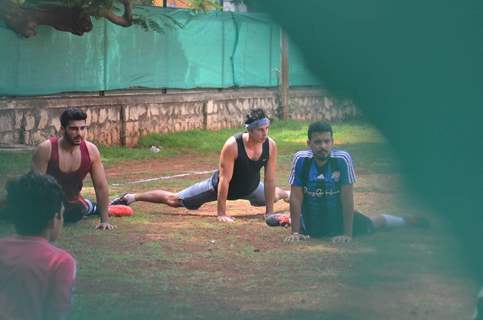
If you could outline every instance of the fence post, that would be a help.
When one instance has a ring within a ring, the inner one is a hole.
[[[202,108],[203,118],[203,129],[206,130],[208,129],[208,101],[205,101],[203,104],[203,110]]]
[[[126,106],[122,105],[120,107],[120,129],[119,127],[120,133],[120,142],[121,146],[126,146],[126,124],[125,107]]]

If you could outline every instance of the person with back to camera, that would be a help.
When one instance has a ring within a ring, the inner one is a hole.
[[[32,172],[8,182],[7,187],[6,211],[13,221],[16,231],[15,235],[0,239],[0,319],[24,319],[47,320],[64,319],[70,308],[72,293],[76,276],[76,263],[73,257],[66,251],[51,244],[57,239],[62,229],[64,208],[63,203],[64,195],[61,186],[50,176]]]

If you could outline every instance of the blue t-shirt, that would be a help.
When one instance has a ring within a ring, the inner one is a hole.
[[[343,233],[343,218],[340,194],[341,186],[354,183],[356,179],[354,168],[350,154],[342,150],[333,149],[328,160],[322,167],[318,167],[315,161],[313,161],[313,155],[311,150],[299,151],[294,155],[291,173],[289,177],[289,183],[293,186],[302,187],[304,196],[303,198],[301,222],[301,233],[308,234],[315,237],[331,236],[338,235]]]

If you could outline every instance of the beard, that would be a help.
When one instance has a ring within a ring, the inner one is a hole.
[[[314,158],[317,160],[321,161],[325,161],[330,158],[328,157],[330,156],[315,155],[314,154]]]
[[[64,138],[69,144],[74,145],[80,145],[83,139],[82,137],[76,137],[72,138],[66,135],[65,134]]]
[[[322,161],[326,161],[330,156],[330,152],[324,151],[323,152],[313,153],[313,157],[317,160]]]

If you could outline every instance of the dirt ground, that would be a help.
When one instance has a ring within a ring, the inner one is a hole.
[[[173,192],[178,191],[194,182],[200,181],[207,178],[211,175],[211,171],[215,170],[218,160],[216,156],[208,156],[197,160],[195,155],[186,156],[157,160],[150,160],[131,162],[125,164],[121,163],[115,166],[105,168],[110,181],[121,181],[111,186],[111,191],[121,193],[125,191],[143,191],[155,188],[166,189]],[[216,216],[216,202],[207,203],[198,210],[188,210],[184,208],[171,208],[166,206],[139,202],[135,206],[141,210],[150,212],[162,210],[162,214],[186,215],[201,216]],[[253,218],[258,217],[262,217],[265,211],[265,207],[254,207],[250,205],[248,201],[243,200],[227,201],[227,212],[234,217]],[[287,212],[288,208],[288,204],[282,201],[275,203],[274,210],[277,212]],[[147,180],[150,179],[159,179],[154,181],[147,181],[143,184],[142,180]],[[128,173],[122,168],[129,167]],[[287,188],[287,183],[284,183],[284,188]],[[177,175],[187,175],[180,177]],[[169,171],[165,170],[169,167]]]
[[[247,201],[229,201],[227,212],[237,218],[236,224],[221,224],[216,221],[216,202],[210,203],[195,211],[155,204],[137,203],[133,205],[137,217],[112,219],[119,226],[114,237],[102,237],[102,243],[88,236],[83,240],[110,250],[120,242],[124,244],[123,251],[132,253],[135,269],[143,268],[143,274],[133,283],[117,283],[117,291],[129,292],[129,301],[138,306],[117,316],[125,319],[141,315],[150,319],[256,319],[469,319],[472,312],[475,286],[461,262],[457,244],[440,221],[409,196],[404,194],[400,176],[396,174],[369,174],[362,171],[355,189],[355,200],[357,208],[371,215],[383,212],[421,214],[433,220],[430,230],[410,229],[393,230],[355,239],[351,245],[334,245],[326,240],[314,240],[289,246],[282,241],[289,231],[282,228],[268,228],[263,221],[264,207],[252,208]],[[208,177],[209,173],[199,174],[195,173],[213,170],[217,162],[217,154],[209,156],[186,155],[167,159],[129,162],[106,168],[113,194],[159,188],[175,191]],[[110,271],[125,272],[126,257],[103,261]],[[80,282],[78,296],[88,295],[93,286],[91,278]],[[289,163],[280,163],[278,182],[285,188]],[[280,202],[275,205],[276,211],[288,211],[288,204]],[[147,257],[143,254],[151,250],[159,258]],[[93,315],[84,309],[76,311],[78,315]],[[151,178],[160,178],[155,181],[139,182]],[[162,283],[162,288],[151,286],[155,283]]]
[[[313,240],[290,245],[283,242],[290,230],[279,227],[268,227],[263,220],[264,207],[251,207],[247,201],[228,201],[227,212],[238,219],[234,224],[219,223],[216,219],[216,202],[210,203],[195,211],[155,204],[134,203],[135,216],[111,219],[118,229],[110,232],[95,231],[96,218],[86,219],[75,225],[65,227],[59,245],[71,251],[78,261],[78,279],[70,319],[247,319],[322,319],[326,320],[377,319],[385,320],[430,319],[449,320],[470,318],[477,287],[464,267],[457,243],[438,218],[405,192],[398,173],[376,173],[360,168],[355,189],[356,208],[370,215],[387,212],[397,214],[420,214],[431,219],[432,227],[428,230],[410,228],[378,232],[373,235],[356,238],[350,245],[335,245],[326,240]],[[208,177],[217,164],[218,155],[187,155],[151,160],[121,162],[106,167],[111,197],[127,191],[137,192],[157,188],[175,191]],[[290,162],[279,158],[277,182],[281,187],[288,187],[287,178]],[[94,198],[94,191],[88,180],[83,191],[85,196]],[[288,204],[280,202],[275,205],[275,211],[288,211]],[[0,235],[12,231],[0,224]]]

